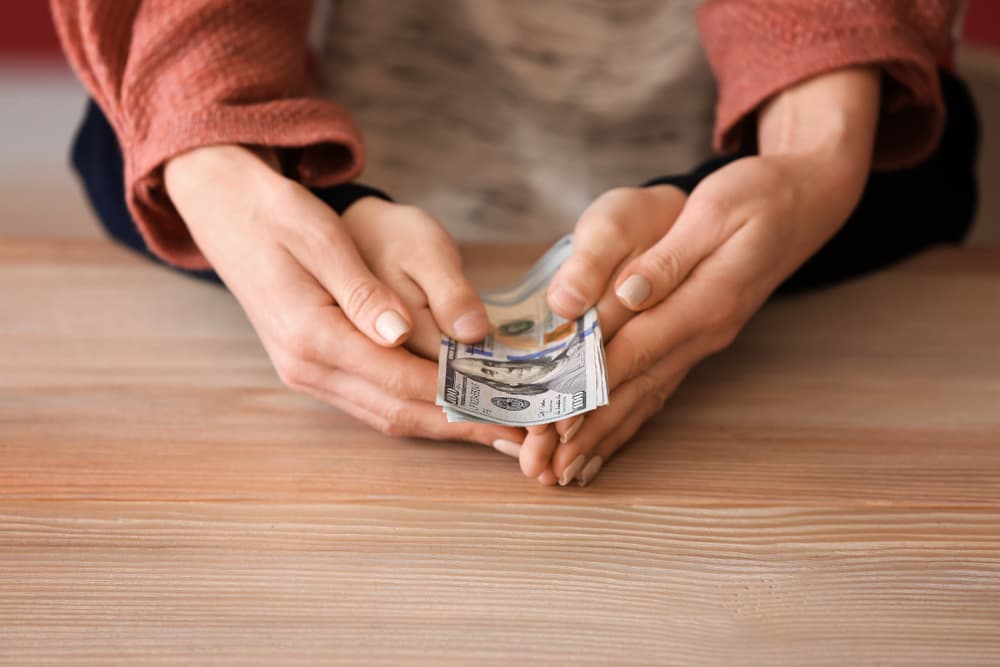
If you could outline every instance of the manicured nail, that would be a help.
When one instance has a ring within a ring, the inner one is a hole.
[[[504,454],[514,458],[519,458],[521,447],[519,443],[503,439],[497,439],[492,444],[493,448]]]
[[[559,305],[568,310],[579,311],[585,309],[587,305],[586,299],[581,293],[571,286],[566,284],[560,284],[555,287],[550,296],[551,301]]]
[[[584,454],[580,454],[565,468],[562,476],[559,481],[559,486],[566,486],[571,482],[584,465],[586,458]]]
[[[598,456],[594,456],[586,465],[580,473],[579,484],[581,487],[589,484],[596,476],[600,470],[603,464],[602,458]]]
[[[638,274],[634,274],[622,283],[616,291],[616,295],[630,308],[638,308],[649,295],[651,291],[651,287],[649,282],[645,278]]]
[[[473,311],[460,316],[453,324],[454,329],[457,336],[464,339],[481,338],[485,333],[488,327],[488,323],[485,317],[481,312]]]
[[[384,340],[390,344],[394,344],[409,332],[409,326],[399,313],[391,310],[388,310],[379,315],[375,322],[375,329]]]
[[[562,435],[560,438],[560,442],[564,444],[574,437],[583,425],[584,420],[584,416],[580,414],[570,426]]]

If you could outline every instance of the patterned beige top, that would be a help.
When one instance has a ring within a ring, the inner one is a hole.
[[[586,205],[606,189],[688,169],[710,154],[715,85],[698,39],[694,16],[697,0],[338,0],[327,7],[321,62],[324,95],[351,110],[361,129],[369,156],[362,181],[385,190],[398,200],[430,210],[457,238],[489,240],[546,240],[569,231]]]

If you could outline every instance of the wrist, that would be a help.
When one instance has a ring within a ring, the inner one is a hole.
[[[240,145],[225,144],[200,147],[182,153],[168,160],[164,166],[164,184],[168,195],[175,204],[205,192],[215,193],[229,191],[234,186],[258,189],[278,180],[284,180],[279,171],[277,154],[273,149],[244,147]]]
[[[758,144],[761,155],[786,154],[814,155],[822,158],[829,169],[867,174],[870,169],[879,111],[881,75],[876,67],[853,67],[818,76],[795,85],[776,95],[760,111],[758,118]]]

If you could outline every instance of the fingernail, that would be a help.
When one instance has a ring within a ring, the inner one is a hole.
[[[454,329],[457,336],[464,339],[481,338],[484,334],[488,326],[485,316],[481,312],[473,311],[460,316],[453,324]]]
[[[630,308],[638,308],[649,295],[651,291],[651,287],[649,282],[645,278],[638,274],[634,274],[622,283],[616,291],[616,295]]]
[[[497,439],[492,444],[493,448],[504,454],[514,458],[519,458],[521,447],[519,443],[503,439]]]
[[[564,284],[560,284],[555,287],[550,296],[551,301],[569,310],[581,310],[587,307],[587,303],[585,297],[578,291],[570,285]]]
[[[586,465],[580,473],[579,485],[582,487],[588,485],[596,476],[600,470],[603,464],[602,458],[598,456],[594,456]]]
[[[398,312],[388,310],[379,315],[375,322],[375,329],[384,340],[391,344],[395,343],[408,333],[410,327]]]
[[[559,486],[565,486],[570,483],[584,465],[586,458],[584,454],[580,454],[565,468],[562,476],[559,481]]]
[[[564,432],[560,438],[560,442],[564,444],[570,440],[571,438],[575,436],[582,426],[584,421],[584,415],[579,415],[568,429]]]

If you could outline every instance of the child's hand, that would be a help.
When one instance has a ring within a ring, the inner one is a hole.
[[[409,339],[425,355],[436,357],[437,341],[431,349],[430,339],[439,329],[466,342],[483,337],[488,325],[482,303],[462,273],[457,251],[450,239],[429,216],[409,207],[363,199],[348,209],[345,221],[302,186],[282,176],[248,149],[236,146],[213,146],[188,152],[168,162],[165,175],[168,192],[203,253],[242,305],[283,381],[289,386],[329,402],[387,434],[492,443],[499,438],[520,442],[524,433],[519,429],[471,423],[449,424],[435,401],[437,364],[399,347]]]
[[[637,225],[635,211],[647,209],[652,198],[636,190],[631,197],[617,195],[602,216],[601,233],[591,231],[576,240],[573,257],[554,281],[549,303],[564,317],[573,317],[595,302],[603,303],[613,332],[606,349],[611,404],[587,415],[582,422],[567,420],[555,428],[571,435],[562,443],[535,429],[522,447],[522,469],[528,456],[532,457],[525,473],[532,475],[547,452],[552,452],[552,477],[565,482],[575,476],[588,483],[607,459],[634,435],[644,422],[656,413],[694,364],[727,346],[774,289],[832,236],[847,219],[861,195],[870,168],[879,97],[878,71],[858,68],[821,76],[787,90],[766,106],[759,121],[760,156],[735,161],[705,179],[691,194],[676,220],[649,249],[635,257],[634,249],[648,242],[649,230]],[[658,230],[676,209],[665,202],[655,214],[644,214]],[[607,296],[612,287],[620,304],[637,314],[624,323]],[[560,296],[566,287],[584,297],[574,304]]]
[[[374,197],[366,197],[352,204],[342,216],[342,221],[353,239],[359,253],[373,274],[403,300],[412,316],[412,331],[404,343],[407,348],[436,364],[438,356],[442,331],[465,342],[479,341],[487,335],[489,325],[485,310],[476,292],[462,273],[460,254],[452,238],[435,219],[422,209],[390,202]]]

